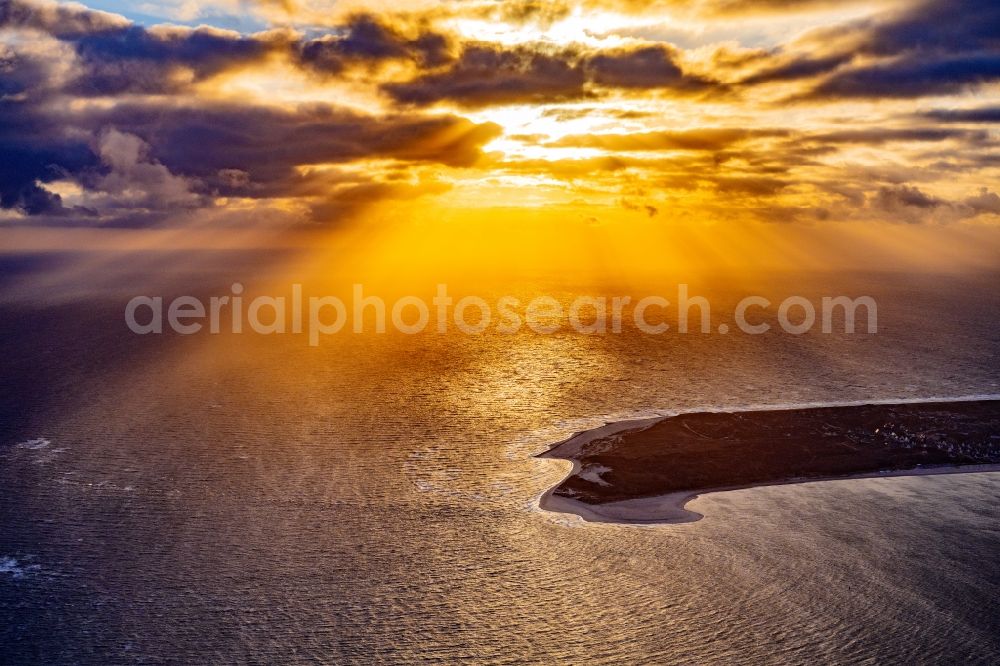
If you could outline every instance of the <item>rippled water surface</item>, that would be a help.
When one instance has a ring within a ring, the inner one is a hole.
[[[34,304],[10,300],[2,309],[6,385],[0,445],[0,663],[453,663],[460,660],[488,663],[997,663],[1000,659],[1000,473],[814,483],[707,495],[689,505],[707,518],[691,524],[642,527],[595,524],[537,509],[537,497],[567,474],[569,463],[530,457],[575,431],[616,419],[705,407],[1000,393],[995,318],[1000,308],[990,283],[902,282],[884,285],[878,336],[583,336],[579,335],[343,336],[314,350],[294,336],[210,336],[139,338],[123,330],[120,299]]]

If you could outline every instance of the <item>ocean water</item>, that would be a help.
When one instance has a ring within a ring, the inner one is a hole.
[[[21,277],[52,269],[48,264],[7,258],[0,316],[4,392],[0,409],[0,663],[498,663],[776,663],[998,663],[1000,657],[1000,474],[989,473],[813,483],[705,495],[688,506],[706,517],[697,523],[641,527],[590,523],[537,508],[537,497],[567,474],[570,464],[531,456],[574,432],[616,420],[698,408],[1000,393],[997,276],[853,276],[880,300],[877,336],[560,335],[341,335],[313,349],[300,336],[134,336],[121,321],[127,290],[26,299]],[[796,292],[829,293],[830,275],[794,279]]]

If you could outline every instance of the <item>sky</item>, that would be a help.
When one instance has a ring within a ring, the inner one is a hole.
[[[655,256],[659,244],[671,244],[675,261],[682,254],[729,256],[780,252],[785,256],[855,254],[874,266],[889,252],[916,261],[997,266],[1000,213],[1000,3],[977,0],[760,0],[652,0],[393,0],[243,0],[62,3],[0,0],[0,236],[13,246],[145,237],[151,243],[255,243],[378,229],[379,243],[444,256],[484,238],[510,252],[527,244],[628,246],[622,258]],[[384,228],[405,219],[417,224],[386,239]]]

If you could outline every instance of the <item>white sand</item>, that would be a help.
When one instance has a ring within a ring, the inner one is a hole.
[[[699,520],[705,516],[684,508],[686,504],[700,495],[768,486],[856,479],[1000,471],[1000,465],[947,466],[878,472],[846,476],[799,478],[740,486],[713,488],[590,505],[571,498],[553,495],[553,491],[567,479],[582,470],[577,458],[585,445],[593,441],[604,438],[620,439],[616,436],[628,431],[643,430],[678,413],[668,415],[607,423],[603,426],[574,434],[567,439],[552,445],[535,457],[566,460],[574,464],[571,472],[558,484],[541,495],[537,503],[540,509],[561,513],[575,514],[590,522],[656,524],[686,523]],[[1000,394],[981,394],[955,397],[899,398],[837,402],[794,403],[773,405],[756,405],[738,408],[711,408],[694,409],[689,412],[716,413],[729,413],[755,411],[788,410],[828,407],[982,401],[1000,399]]]
[[[645,498],[639,498],[593,505],[553,494],[554,488],[545,492],[539,499],[539,507],[547,511],[574,514],[589,522],[655,524],[672,524],[693,522],[702,519],[703,515],[684,508],[687,503],[701,495],[770,486],[860,479],[971,473],[1000,472],[1000,465],[987,464],[985,465],[945,466],[890,471],[834,477],[801,478],[747,485],[706,489],[693,492],[679,492]],[[576,473],[579,465],[575,462],[570,476]]]

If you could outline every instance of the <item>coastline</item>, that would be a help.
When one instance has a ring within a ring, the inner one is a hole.
[[[743,414],[757,412],[795,412],[833,407],[868,407],[994,401],[999,398],[995,394],[963,397],[864,401],[844,403],[812,403],[804,405],[765,406],[723,410],[706,409],[657,417],[611,422],[593,429],[575,433],[568,438],[554,444],[533,457],[565,460],[572,463],[572,468],[561,481],[543,492],[536,500],[537,509],[544,511],[575,515],[587,522],[600,523],[647,525],[689,523],[701,520],[704,515],[686,508],[687,504],[702,495],[771,486],[850,480],[952,474],[990,473],[1000,472],[1000,462],[941,464],[843,474],[797,476],[726,485],[716,485],[607,501],[588,502],[557,492],[568,482],[577,477],[584,468],[585,448],[595,442],[602,441],[599,451],[613,454],[616,447],[627,437],[632,437],[673,418],[687,414]]]
[[[688,503],[704,495],[765,487],[879,478],[928,476],[955,474],[1000,473],[1000,464],[984,464],[932,467],[859,474],[854,475],[791,479],[743,485],[709,488],[596,504],[589,504],[570,498],[553,494],[559,484],[548,489],[538,498],[537,506],[544,511],[576,515],[590,523],[649,525],[682,524],[696,522],[707,516],[685,508]],[[578,471],[579,463],[575,462],[566,480]]]

